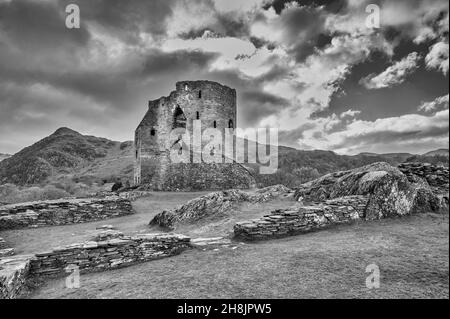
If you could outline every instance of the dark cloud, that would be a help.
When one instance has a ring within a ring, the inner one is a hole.
[[[173,6],[177,0],[129,0],[125,1],[121,0],[59,0],[58,3],[62,11],[70,3],[79,5],[81,14],[81,21],[87,23],[94,23],[104,28],[115,36],[132,43],[139,41],[140,33],[145,32],[151,34],[156,37],[165,35],[166,31],[167,19],[173,15]]]
[[[285,131],[279,131],[279,138],[278,136],[279,144],[281,145],[293,147],[298,147],[299,143],[299,139],[300,141],[304,136],[304,132],[315,128],[317,126],[313,123],[306,123],[293,130]],[[320,138],[320,136],[316,136],[316,138]],[[316,132],[319,133],[321,132]]]
[[[266,92],[252,90],[254,91],[246,91],[242,92],[241,100],[240,105],[243,109],[243,113],[241,113],[241,119],[245,124],[250,125],[257,125],[260,120],[268,116],[277,114],[281,111],[286,108],[290,105],[289,101],[283,98]]]
[[[55,2],[43,1],[16,0],[12,1],[4,1],[0,2],[0,28],[4,36],[3,41],[3,45],[8,45],[4,41],[9,41],[14,44],[15,48],[24,51],[30,51],[36,54],[44,54],[48,51],[52,50],[56,45],[61,48],[81,46],[85,46],[89,40],[90,36],[86,29],[84,28],[70,30],[65,27],[65,11],[58,6]]]

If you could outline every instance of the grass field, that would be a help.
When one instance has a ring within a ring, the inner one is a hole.
[[[360,223],[348,226],[340,226],[322,231],[288,238],[248,244],[237,243],[214,250],[189,250],[177,256],[110,271],[82,275],[80,289],[65,289],[63,278],[50,280],[32,292],[29,298],[449,298],[449,230],[448,215],[426,214],[397,219]],[[381,280],[380,289],[368,290],[365,285],[366,267],[371,263],[380,267]],[[126,218],[124,222],[114,221],[123,226],[129,224],[130,229],[140,230],[140,222]],[[147,217],[138,216],[134,217],[147,223]],[[87,224],[75,226],[85,229]],[[95,228],[92,222],[88,229]],[[114,224],[113,219],[107,223]],[[148,212],[141,215],[152,215]]]

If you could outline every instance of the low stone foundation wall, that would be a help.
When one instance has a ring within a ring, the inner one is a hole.
[[[276,210],[260,219],[242,222],[237,223],[234,227],[234,233],[236,237],[248,240],[258,240],[295,235],[320,229],[332,225],[346,223],[365,218],[365,211],[369,198],[366,196],[348,196],[326,201],[321,205],[295,207],[286,209]]]
[[[73,271],[77,266],[80,273],[101,271],[123,267],[142,262],[173,256],[191,247],[190,238],[183,235],[171,234],[141,234],[134,236],[126,236],[97,242],[93,241],[70,245],[34,255],[19,255],[0,259],[0,299],[14,299],[20,297],[24,290],[29,279],[37,277],[55,277],[70,274],[65,270],[69,268]]]
[[[131,205],[131,201],[117,196],[109,196],[111,197],[99,198],[75,199],[68,199],[34,202],[0,206],[0,230],[15,229],[20,228],[50,226],[89,222],[133,214],[134,212]]]
[[[76,244],[60,248],[47,252],[36,254],[36,258],[31,261],[31,267],[30,274],[41,276],[56,276],[65,273],[66,266],[73,265],[79,267],[80,273],[98,271],[122,267],[141,262],[172,256],[178,254],[190,246],[190,238],[182,235],[166,234],[144,234],[135,236],[111,239],[106,241],[96,242],[93,241],[80,244]]]

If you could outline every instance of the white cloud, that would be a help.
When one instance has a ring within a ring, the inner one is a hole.
[[[448,109],[449,107],[449,94],[436,98],[434,101],[429,102],[425,102],[420,105],[418,109],[420,111],[428,112],[432,112],[436,111],[440,109]]]
[[[250,11],[260,7],[265,4],[271,2],[271,0],[217,0],[213,0],[214,3],[217,10],[221,12],[236,12],[234,11],[245,12]]]
[[[426,64],[427,68],[432,69],[436,69],[440,70],[444,75],[448,74],[449,68],[449,43],[443,41],[437,43],[432,46],[430,50],[425,59]]]
[[[398,117],[382,118],[374,121],[354,120],[345,125],[343,118],[340,123],[334,113],[331,117],[317,119],[313,121],[314,127],[303,132],[297,146],[303,149],[325,149],[347,154],[356,154],[362,152],[400,152],[417,151],[419,147],[425,151],[434,148],[444,147],[448,143],[449,113],[448,109],[437,112],[429,116],[417,114],[406,114]],[[330,132],[330,128],[337,127],[343,123],[343,129]]]
[[[378,75],[372,74],[361,80],[360,83],[364,85],[368,89],[378,89],[390,87],[400,84],[404,82],[406,77],[412,73],[418,68],[418,64],[421,59],[420,55],[416,52],[411,52],[408,56],[397,62]]]
[[[358,110],[354,110],[350,109],[346,111],[341,113],[339,117],[342,119],[349,118],[353,118],[362,113]]]

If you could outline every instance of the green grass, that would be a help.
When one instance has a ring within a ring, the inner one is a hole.
[[[288,238],[248,244],[237,243],[217,250],[189,250],[178,256],[140,264],[116,270],[82,275],[80,289],[65,289],[64,278],[49,280],[31,294],[30,298],[449,298],[449,229],[448,216],[427,214],[403,218],[344,225],[322,231]],[[369,290],[365,287],[366,266],[375,263],[381,268],[381,285],[379,289]],[[134,222],[132,228],[140,224]]]

